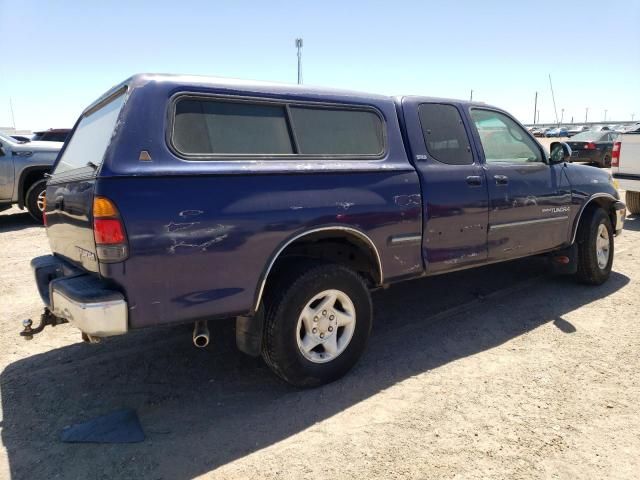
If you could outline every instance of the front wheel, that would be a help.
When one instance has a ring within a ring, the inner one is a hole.
[[[582,283],[594,285],[599,285],[605,282],[610,276],[614,255],[614,234],[610,219],[604,210],[598,208],[593,214],[590,219],[585,219],[583,224],[580,225],[578,244],[578,270],[576,275],[578,280]]]
[[[273,288],[265,300],[266,312],[263,357],[272,370],[290,384],[300,387],[314,387],[336,380],[348,372],[355,364],[364,351],[369,337],[372,321],[372,307],[370,293],[362,277],[346,266],[331,264],[311,266],[300,274],[285,278]]]
[[[43,179],[36,182],[31,186],[27,192],[25,199],[25,205],[30,215],[38,222],[42,223],[43,219],[43,214],[45,206],[46,184],[46,180]]]

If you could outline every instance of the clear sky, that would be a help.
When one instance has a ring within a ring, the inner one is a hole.
[[[555,118],[547,74],[552,75],[559,117],[564,107],[564,120],[583,121],[588,106],[589,120],[601,121],[607,108],[607,120],[640,119],[640,0],[525,1],[507,0],[458,1],[358,1],[338,0],[297,1],[83,0],[0,0],[0,126],[12,126],[9,101],[11,97],[17,128],[30,129],[71,126],[84,107],[116,83],[137,72],[188,73],[296,83],[296,56],[294,38],[304,36],[303,75],[305,84],[353,89],[386,94],[414,94],[467,98],[474,89],[474,98],[509,110],[525,123],[533,120],[534,92],[539,91],[540,121],[550,122]]]

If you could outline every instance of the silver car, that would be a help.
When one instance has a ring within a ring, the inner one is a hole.
[[[21,208],[26,208],[33,218],[42,222],[42,212],[44,207],[46,182],[45,174],[50,172],[52,166],[63,144],[62,142],[37,141],[20,142],[8,135],[0,133],[0,211],[7,209],[16,204]]]

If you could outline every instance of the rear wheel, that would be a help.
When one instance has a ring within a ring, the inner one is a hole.
[[[625,196],[625,202],[628,209],[630,213],[635,214],[640,214],[640,192],[630,191],[626,191]]]
[[[355,272],[345,266],[332,264],[310,264],[308,269],[298,269],[298,273],[282,277],[277,285],[273,285],[265,301],[266,312],[263,357],[272,370],[287,382],[300,387],[314,387],[333,381],[341,377],[351,369],[365,350],[371,327],[372,308],[370,293],[363,279]]]
[[[580,226],[578,242],[578,270],[576,276],[579,282],[594,285],[599,285],[605,282],[609,278],[612,266],[614,254],[614,240],[613,229],[609,218],[605,211],[601,209],[597,209],[589,219],[584,219]]]
[[[605,155],[600,165],[603,168],[607,168],[611,166],[611,158],[609,155]]]
[[[42,223],[45,204],[46,184],[46,180],[43,179],[36,182],[28,189],[25,199],[25,206],[32,217],[38,222]]]

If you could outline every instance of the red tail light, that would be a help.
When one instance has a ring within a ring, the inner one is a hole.
[[[124,230],[119,219],[99,219],[94,219],[94,233],[96,244],[104,245],[122,244],[125,240]]]
[[[619,141],[615,141],[612,150],[611,166],[614,167],[619,167],[620,154],[621,146],[621,142]]]
[[[586,144],[584,148],[588,150],[595,150],[597,148],[595,144],[592,142],[590,142]]]
[[[127,257],[128,251],[127,239],[125,229],[116,206],[112,201],[104,197],[95,197],[93,204],[93,227],[97,256],[100,261],[106,263],[122,261]]]

